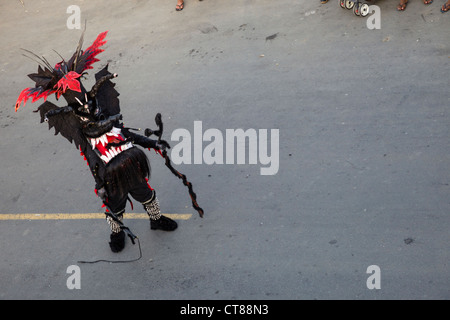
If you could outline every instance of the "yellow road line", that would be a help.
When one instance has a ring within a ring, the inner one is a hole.
[[[74,220],[97,219],[105,219],[105,214],[103,213],[42,213],[17,213],[15,214],[0,214],[0,220]],[[124,213],[124,219],[149,219],[148,215],[145,213]],[[163,214],[163,215],[175,220],[187,220],[191,218],[192,214]]]

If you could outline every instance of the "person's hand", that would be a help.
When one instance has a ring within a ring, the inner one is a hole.
[[[156,143],[156,147],[157,149],[162,151],[162,152],[167,150],[165,149],[169,149],[171,148],[169,144],[164,140],[160,140],[160,141]]]

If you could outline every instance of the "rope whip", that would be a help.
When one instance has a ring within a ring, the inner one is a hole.
[[[166,150],[160,151],[162,150],[156,150],[165,160],[165,164],[175,176],[182,180],[184,185],[188,187],[188,191],[192,201],[192,205],[194,209],[196,209],[202,219],[203,218],[204,212],[202,208],[198,205],[196,193],[193,190],[192,183],[187,180],[186,176],[178,171],[172,166],[170,157],[168,155]],[[160,113],[157,113],[155,120],[157,127],[158,125],[158,130],[154,131],[150,129],[145,129],[145,136],[148,137],[153,134],[158,136],[158,143],[161,144],[161,139],[163,132],[163,124]],[[165,144],[170,148],[167,143]]]

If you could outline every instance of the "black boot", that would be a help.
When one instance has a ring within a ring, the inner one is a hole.
[[[125,233],[122,229],[120,232],[116,233],[111,233],[110,237],[111,241],[109,244],[112,251],[116,253],[122,251],[125,246]]]
[[[175,221],[169,218],[162,215],[161,215],[159,219],[155,220],[150,219],[150,229],[155,230],[159,229],[165,231],[172,231],[176,229],[178,225]]]
[[[142,203],[150,219],[150,228],[153,230],[158,230],[156,229],[167,231],[174,231],[177,227],[177,223],[171,219],[161,215],[159,202],[157,198],[154,190],[153,190],[151,198],[145,202]]]

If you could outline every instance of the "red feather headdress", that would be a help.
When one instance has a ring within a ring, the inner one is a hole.
[[[81,37],[76,51],[67,63],[64,59],[53,67],[49,63],[44,57],[40,57],[31,52],[26,50],[39,60],[38,72],[27,75],[36,83],[35,87],[25,88],[20,94],[15,105],[16,112],[22,104],[25,105],[29,98],[34,102],[42,98],[47,99],[47,97],[55,93],[57,99],[70,90],[76,92],[81,92],[80,82],[79,78],[83,75],[84,71],[94,68],[91,65],[100,60],[95,57],[105,50],[100,48],[108,41],[104,40],[108,32],[108,30],[99,34],[93,44],[83,52],[81,48],[83,41],[83,34]]]

